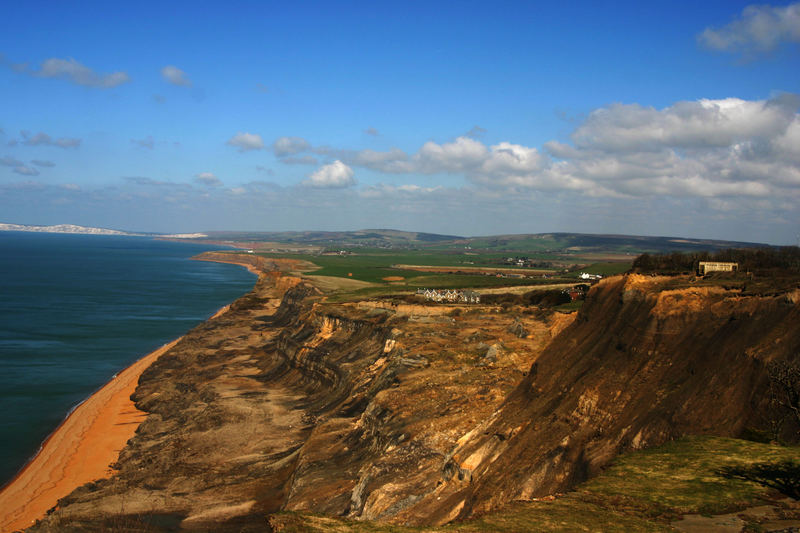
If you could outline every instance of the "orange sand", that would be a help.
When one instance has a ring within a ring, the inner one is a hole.
[[[132,364],[75,409],[47,440],[38,454],[0,493],[0,531],[7,532],[25,528],[41,517],[62,498],[78,487],[90,481],[110,477],[113,473],[109,465],[116,461],[120,452],[145,417],[145,413],[136,409],[130,398],[138,383],[139,375],[160,356],[181,339],[176,339]]]

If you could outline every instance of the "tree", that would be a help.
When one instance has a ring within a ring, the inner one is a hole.
[[[774,361],[769,363],[767,368],[771,386],[774,390],[775,400],[793,416],[800,431],[800,366],[797,362],[779,361]]]
[[[777,490],[783,494],[795,499],[800,499],[800,464],[789,460],[775,463],[759,463],[743,466],[731,466],[720,469],[717,473],[723,477],[754,482]]]
[[[773,361],[767,364],[767,372],[769,379],[767,414],[766,418],[770,436],[773,441],[779,441],[784,428],[785,421],[790,418],[794,420],[800,434],[800,363],[782,360],[780,361]]]

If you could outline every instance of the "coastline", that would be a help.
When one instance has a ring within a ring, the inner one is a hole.
[[[244,256],[240,254],[229,257],[227,253],[213,252],[204,252],[191,258],[193,260],[214,262],[219,263],[230,264],[243,267],[258,278],[267,270],[265,263],[267,262],[265,258],[257,256]]]
[[[47,438],[33,457],[6,485],[0,488],[0,533],[17,531],[31,526],[57,504],[59,500],[86,483],[111,477],[114,473],[110,466],[117,461],[119,454],[147,416],[146,412],[138,410],[130,398],[138,385],[139,377],[152,363],[182,340],[181,336],[139,359],[118,373],[108,382],[76,406]],[[242,266],[258,277],[264,271],[249,262],[203,258],[209,260]],[[208,320],[216,319],[230,309],[230,303],[218,309]]]
[[[139,425],[148,416],[146,412],[138,410],[130,398],[138,384],[139,376],[156,360],[184,338],[181,336],[144,356],[121,371],[102,387],[76,406],[47,438],[33,457],[0,491],[0,532],[12,532],[29,527],[56,505],[59,500],[83,484],[112,476],[114,472],[110,467],[116,460],[129,439],[133,437]],[[227,304],[215,312],[208,320],[215,319],[229,310],[231,304]]]
[[[26,528],[42,517],[63,497],[76,488],[88,482],[109,477],[114,471],[108,466],[116,461],[120,451],[134,434],[147,413],[138,410],[130,399],[142,372],[184,337],[179,337],[141,358],[120,372],[101,388],[77,406],[45,441],[38,452],[8,484],[0,490],[0,531],[14,531]],[[227,306],[216,313],[224,312]]]

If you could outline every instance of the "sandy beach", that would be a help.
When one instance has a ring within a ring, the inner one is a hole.
[[[130,398],[137,386],[140,375],[159,357],[180,341],[180,337],[143,357],[125,369],[76,408],[47,439],[38,453],[0,492],[0,533],[11,532],[26,528],[45,515],[62,498],[78,487],[88,482],[109,477],[114,473],[110,466],[118,459],[119,453],[144,419],[147,413],[138,410]],[[219,261],[244,266],[256,275],[263,274],[258,261]],[[220,316],[230,309],[230,303],[217,310],[209,320]]]
[[[117,460],[120,451],[134,434],[147,413],[137,410],[130,398],[138,383],[139,377],[145,369],[180,340],[179,338],[154,351],[131,365],[77,407],[46,441],[37,455],[0,493],[0,532],[10,532],[28,527],[56,504],[58,500],[87,482],[108,477],[114,473],[108,466]],[[216,316],[227,310],[227,306],[217,311]]]

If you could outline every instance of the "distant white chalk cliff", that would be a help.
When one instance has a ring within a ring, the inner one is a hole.
[[[161,238],[184,239],[195,239],[208,237],[209,235],[202,233],[161,234],[128,232],[103,228],[88,227],[69,224],[64,224],[47,226],[0,223],[0,231],[40,232],[45,233],[93,234],[99,235],[140,236],[147,236]]]
[[[0,223],[0,231],[17,231],[32,232],[55,233],[86,234],[111,235],[124,235],[128,236],[143,235],[139,234],[121,231],[102,228],[87,227],[69,224],[64,224],[48,226],[27,225]]]

